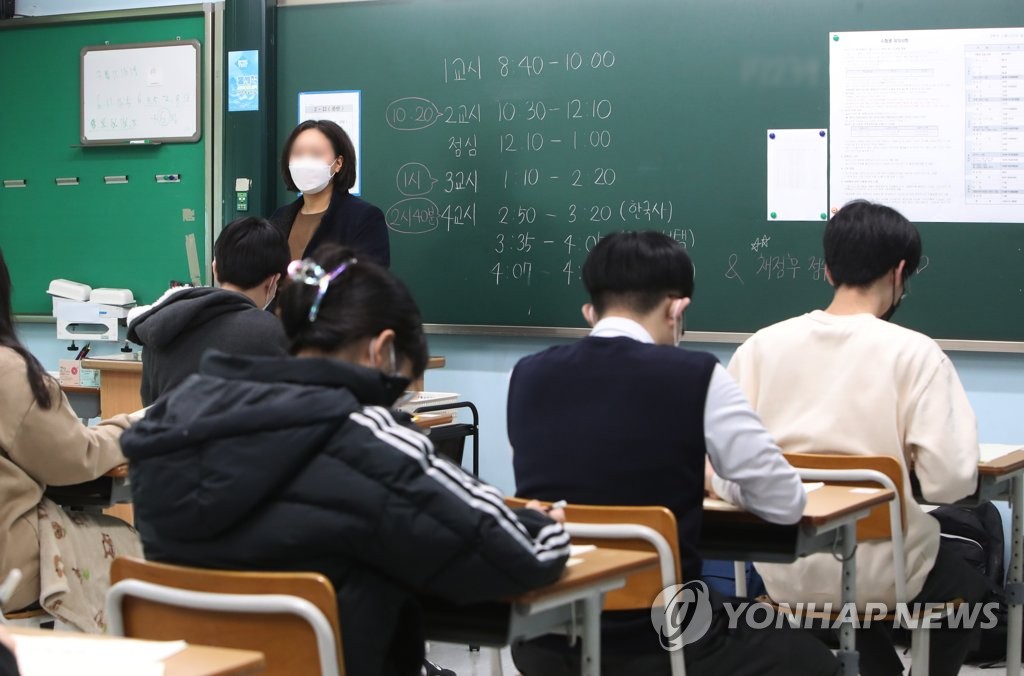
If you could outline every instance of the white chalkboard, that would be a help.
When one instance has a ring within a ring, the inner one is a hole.
[[[81,49],[81,141],[83,145],[158,142],[196,142],[200,137],[200,43],[195,40],[119,45],[88,46]]]

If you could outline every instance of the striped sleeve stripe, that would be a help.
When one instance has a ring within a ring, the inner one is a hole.
[[[440,471],[446,474],[450,479],[459,483],[468,491],[480,498],[488,501],[505,514],[507,518],[514,521],[521,528],[523,533],[528,534],[504,502],[504,498],[500,491],[494,487],[480,482],[452,464],[447,462],[441,462],[432,454],[428,461]],[[398,424],[387,410],[379,407],[365,408],[364,413],[378,421],[382,429],[387,429],[391,431],[405,439],[410,439],[421,444],[424,449],[433,448],[426,436]]]
[[[511,511],[506,506],[503,498],[497,490],[485,484],[479,482],[449,463],[439,461],[435,456],[429,455],[424,458],[426,464],[435,470],[443,474],[451,481],[460,484],[463,489],[471,494],[476,498],[488,502],[508,520],[514,524],[525,537],[529,538],[529,534]],[[388,410],[378,407],[365,408],[363,412],[377,422],[379,429],[396,434],[404,439],[420,437],[425,446],[430,443],[423,435],[397,424]]]
[[[486,500],[511,523],[529,540],[529,533],[504,502],[504,498],[497,488],[481,482],[450,463],[441,461],[434,454],[428,454],[426,460],[429,465],[444,474],[452,481],[456,482],[476,498]],[[410,441],[428,452],[433,448],[431,442],[423,435],[397,423],[387,409],[380,407],[368,407],[362,412],[377,422],[379,430],[393,433],[406,440]],[[563,540],[557,538],[548,543],[545,537],[539,537],[534,540],[533,548],[536,553],[566,545],[570,537],[559,524],[553,524],[545,528],[566,534]]]
[[[515,524],[525,536],[529,537],[529,533],[505,503],[503,495],[497,488],[481,482],[450,463],[441,461],[432,455],[427,459],[435,468],[444,473],[452,480],[459,483],[465,489],[479,498],[486,499],[509,520]],[[430,443],[423,435],[398,424],[387,409],[379,407],[369,407],[363,412],[378,421],[382,428],[390,429],[404,438],[421,441],[425,447]],[[559,524],[553,524],[545,527],[565,534],[564,538],[547,542],[543,532],[534,540],[536,552],[563,546],[569,542],[569,536]]]
[[[424,472],[468,505],[493,517],[500,527],[539,561],[547,561],[566,555],[568,548],[567,544],[558,550],[550,549],[553,545],[546,545],[533,542],[518,519],[501,503],[502,509],[496,507],[491,500],[493,496],[486,491],[481,493],[473,490],[473,486],[466,487],[439,469],[445,466],[433,456],[424,452],[424,447],[395,432],[400,428],[389,414],[382,420],[372,414],[380,415],[380,409],[367,408],[362,412],[353,412],[348,419],[366,428],[376,437],[416,461]],[[405,430],[413,434],[412,430]]]

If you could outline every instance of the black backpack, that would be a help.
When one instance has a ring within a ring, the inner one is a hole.
[[[941,506],[929,513],[939,521],[944,546],[954,549],[989,581],[990,591],[984,602],[995,602],[1000,604],[995,614],[998,623],[995,627],[977,632],[965,661],[971,663],[983,663],[1005,661],[1007,641],[1007,610],[1004,571],[1004,534],[1002,520],[997,507],[987,502],[976,507]]]

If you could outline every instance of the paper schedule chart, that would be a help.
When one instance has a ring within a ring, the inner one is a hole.
[[[864,198],[893,205],[914,222],[1024,222],[1024,28],[900,31],[830,33],[830,206],[834,210],[851,199]]]

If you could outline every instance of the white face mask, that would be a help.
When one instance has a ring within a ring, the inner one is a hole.
[[[320,192],[326,188],[332,179],[331,165],[319,159],[307,157],[303,157],[290,162],[289,169],[293,183],[303,193],[315,194]]]

